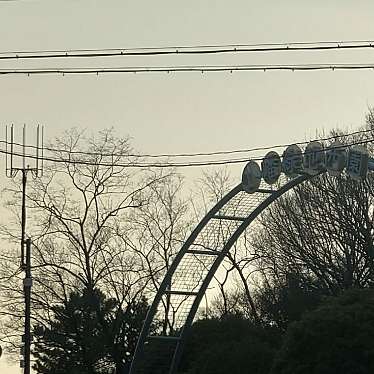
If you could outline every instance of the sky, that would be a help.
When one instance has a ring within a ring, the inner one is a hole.
[[[112,126],[120,137],[129,135],[136,150],[143,153],[207,152],[248,148],[308,140],[332,129],[353,130],[362,125],[369,107],[374,105],[374,71],[362,71],[281,72],[161,73],[85,76],[0,76],[0,123],[3,127],[12,123],[19,127],[25,123],[30,127],[39,123],[44,125],[46,139],[52,139],[71,127],[85,128],[92,133]],[[178,46],[220,44],[244,44],[323,41],[374,40],[374,1],[367,0],[264,1],[243,0],[221,1],[152,1],[40,0],[0,1],[0,52],[19,51]],[[103,58],[92,61],[83,60],[53,61],[0,61],[0,68],[48,67],[57,66],[97,66],[247,64],[348,63],[374,63],[374,50],[314,52],[280,52],[274,53],[207,56],[176,56]],[[18,373],[17,365],[9,364],[4,356],[0,360],[0,374]],[[200,175],[201,169],[183,170],[186,179],[192,180]],[[231,169],[239,181],[242,166]]]

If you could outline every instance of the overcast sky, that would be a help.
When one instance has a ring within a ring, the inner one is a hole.
[[[317,131],[328,131],[333,128],[351,130],[363,124],[368,107],[374,104],[374,71],[273,72],[196,73],[158,73],[123,75],[76,76],[0,76],[0,124],[44,124],[47,139],[59,135],[63,130],[76,126],[95,131],[113,126],[119,135],[131,135],[136,150],[146,153],[165,153],[211,151],[247,148],[299,141],[315,137]],[[190,45],[362,40],[374,40],[374,4],[373,0],[255,1],[196,1],[90,1],[17,0],[13,1],[0,1],[0,52],[7,51],[104,48],[153,47]],[[286,52],[224,56],[126,57],[68,61],[69,66],[109,66],[209,64],[350,63],[374,63],[374,50],[357,50],[349,52]],[[66,66],[63,61],[38,61],[28,62],[20,61],[1,61],[0,68]],[[4,356],[0,363],[0,373],[12,374],[20,371],[6,365]],[[199,171],[186,173],[188,179],[198,175]]]

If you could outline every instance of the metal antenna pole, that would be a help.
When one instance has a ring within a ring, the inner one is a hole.
[[[25,255],[24,251],[25,243],[26,219],[26,197],[27,175],[27,169],[22,169],[22,192],[21,223],[21,263],[20,265],[23,270],[25,266]]]
[[[24,352],[24,374],[30,374],[31,365],[30,367],[31,343],[32,340],[31,335],[31,289],[32,285],[31,270],[31,241],[28,237],[26,240],[26,247],[25,270],[25,277],[23,282],[25,299],[25,318],[24,341],[25,345]]]
[[[25,277],[23,281],[23,285],[25,304],[25,317],[24,334],[22,338],[23,345],[21,348],[21,355],[25,357],[20,361],[20,365],[24,370],[24,374],[30,374],[31,366],[31,346],[32,342],[31,325],[31,290],[32,286],[31,267],[31,238],[25,240],[26,234],[26,200],[27,176],[30,171],[34,178],[41,177],[43,172],[43,159],[41,159],[41,164],[39,163],[40,153],[41,151],[41,158],[43,158],[43,127],[37,126],[36,138],[36,155],[32,156],[35,160],[35,167],[31,168],[26,164],[26,160],[29,156],[26,153],[26,125],[23,126],[23,140],[21,152],[15,152],[14,147],[20,145],[14,142],[14,128],[11,124],[10,131],[10,142],[8,140],[8,128],[6,128],[6,176],[13,179],[20,171],[22,175],[22,195],[21,218],[21,258],[20,265],[21,269],[25,271]],[[15,167],[13,158],[16,157],[21,157],[21,167]],[[10,152],[8,152],[8,144],[10,144]],[[40,138],[42,143],[40,146]],[[8,164],[8,157],[10,162]]]

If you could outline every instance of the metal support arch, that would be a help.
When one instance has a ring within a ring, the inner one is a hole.
[[[167,272],[149,309],[139,338],[129,374],[141,374],[143,371],[141,367],[147,359],[144,354],[149,341],[157,340],[161,342],[173,343],[172,355],[168,359],[163,373],[174,374],[178,367],[185,341],[192,324],[202,298],[206,291],[210,282],[227,254],[241,235],[256,218],[271,204],[278,198],[296,186],[315,177],[305,174],[290,180],[285,178],[280,183],[277,189],[270,190],[265,183],[253,194],[247,194],[243,191],[242,184],[237,185],[210,210],[193,231],[180,250]],[[163,296],[173,297],[182,297],[178,310],[181,305],[186,304],[184,314],[182,309],[182,318],[176,320],[175,329],[171,328],[168,334],[152,336],[150,334],[152,323],[157,317],[158,309]],[[222,242],[209,232],[209,228],[216,231],[216,221],[219,228],[225,236]],[[204,243],[204,230],[208,233],[206,237],[208,244]],[[203,243],[195,241],[202,235]],[[155,366],[152,372],[156,372],[159,367]],[[212,248],[211,241],[215,244],[217,248]],[[199,278],[190,277],[191,273]],[[200,267],[200,262],[204,262],[203,267]],[[180,289],[183,285],[186,289]],[[199,260],[194,262],[194,258]]]

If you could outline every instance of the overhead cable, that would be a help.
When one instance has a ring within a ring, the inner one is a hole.
[[[72,155],[103,156],[101,157],[123,157],[146,158],[166,158],[189,157],[209,156],[230,155],[230,154],[247,153],[259,151],[264,151],[274,149],[287,147],[290,144],[278,144],[274,145],[261,147],[257,147],[245,149],[207,152],[185,153],[173,153],[155,154],[133,153],[128,153],[124,154],[120,153],[114,153],[79,151],[50,147],[43,147],[43,150],[59,153],[66,153]],[[352,136],[374,132],[372,128],[365,130],[360,130],[344,134],[335,135],[317,139],[315,140],[321,142],[333,140],[337,138],[346,138]],[[16,146],[20,146],[33,149],[39,149],[41,148],[34,145],[25,145],[15,142],[12,143],[0,140],[0,144],[12,144]],[[311,142],[310,141],[295,142],[296,145],[305,145]]]
[[[238,164],[248,162],[249,160],[256,161],[262,161],[264,157],[251,158],[249,157],[238,159],[225,160],[207,161],[196,162],[174,163],[142,163],[129,161],[126,163],[93,161],[69,158],[67,159],[50,157],[44,156],[42,157],[29,154],[24,154],[20,152],[12,152],[4,150],[0,150],[0,153],[7,155],[12,155],[18,157],[23,157],[58,163],[77,165],[96,166],[111,167],[134,168],[173,168],[190,167],[213,166],[232,164]],[[335,148],[346,148],[350,146],[366,144],[370,143],[374,141],[374,137],[371,138],[342,145]],[[325,152],[323,150],[316,152]]]
[[[189,55],[196,54],[224,54],[258,52],[304,51],[333,50],[362,49],[369,49],[374,48],[374,41],[350,41],[346,42],[314,42],[262,44],[247,44],[192,46],[170,47],[122,48],[100,49],[85,49],[67,50],[45,51],[27,51],[5,52],[0,52],[0,60],[29,59],[80,58],[95,58],[100,57],[133,56],[178,55],[185,54]]]
[[[16,69],[0,69],[0,75],[45,75],[49,74],[72,75],[83,75],[92,74],[97,75],[101,74],[126,73],[161,73],[184,72],[198,72],[202,73],[209,72],[221,72],[260,71],[294,71],[349,70],[363,70],[374,69],[374,63],[360,63],[352,64],[348,63],[336,64],[324,64],[289,64],[241,65],[191,65],[157,66],[145,66],[133,67],[129,66],[121,67],[80,67],[40,68]]]

